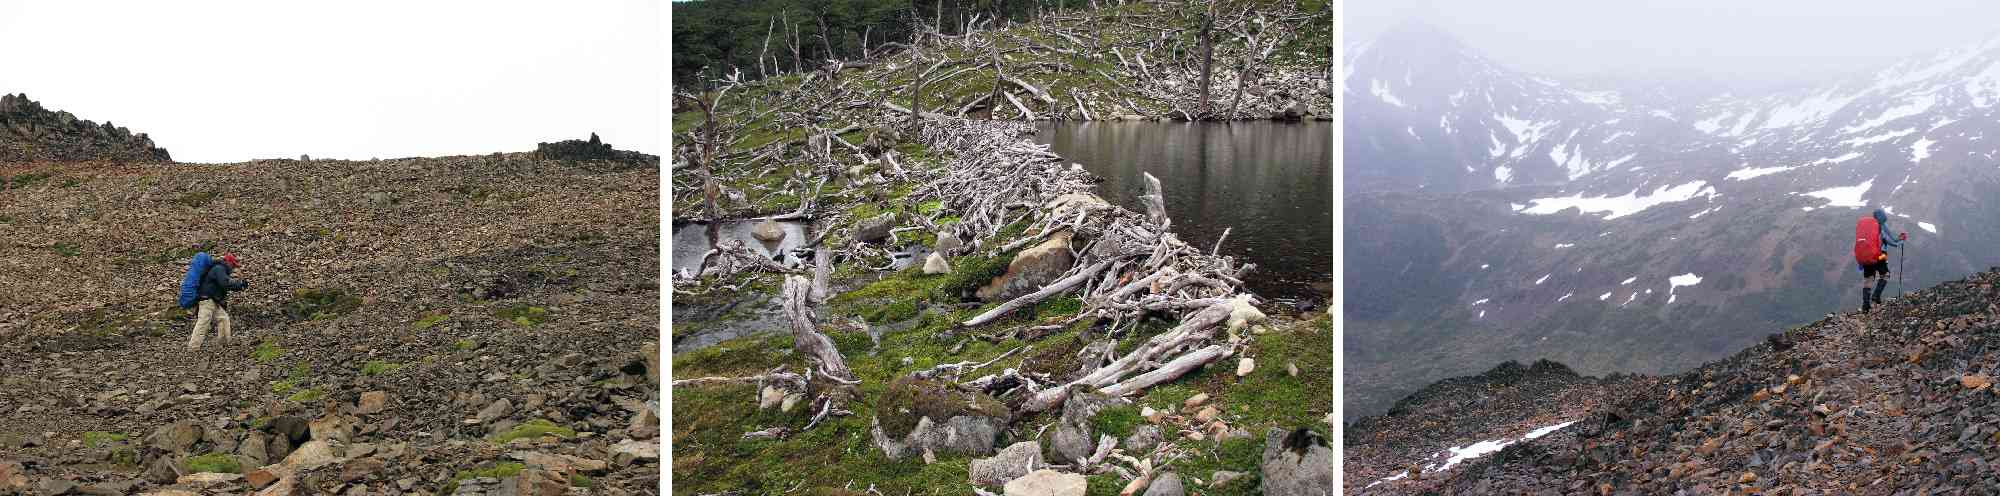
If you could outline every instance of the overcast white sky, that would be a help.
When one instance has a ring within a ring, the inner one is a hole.
[[[532,150],[537,142],[586,137],[593,131],[618,148],[659,154],[663,54],[661,4],[651,0],[568,2],[534,1],[309,2],[231,1],[171,2],[32,1],[0,0],[0,93],[23,93],[51,108],[147,133],[182,162],[223,162],[299,156],[357,159],[473,154]]]
[[[1845,75],[1891,63],[1902,57],[1975,42],[2000,29],[2000,2],[1969,0],[1933,0],[1902,2],[1871,0],[1648,0],[1639,1],[1551,0],[1500,2],[1487,0],[1349,0],[1343,3],[1348,40],[1366,40],[1402,19],[1422,19],[1451,32],[1495,60],[1518,69],[1554,76],[1650,73],[1700,74],[1742,85],[1771,86]]]

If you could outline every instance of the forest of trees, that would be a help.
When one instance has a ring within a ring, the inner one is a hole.
[[[699,86],[699,75],[718,76],[736,67],[749,79],[819,67],[826,59],[856,60],[888,43],[908,42],[918,26],[938,25],[945,35],[959,34],[965,24],[971,20],[1009,22],[1029,20],[1043,13],[1090,7],[1092,0],[700,0],[672,3],[674,84]]]

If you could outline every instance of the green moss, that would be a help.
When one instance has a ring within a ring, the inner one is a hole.
[[[384,374],[400,369],[403,365],[394,363],[376,360],[372,360],[365,363],[359,370],[360,374],[367,376],[372,376]]]
[[[591,478],[580,473],[571,474],[571,482],[572,487],[587,488],[591,488],[595,486],[595,482]]]
[[[115,465],[129,467],[136,467],[138,464],[138,455],[135,448],[128,446],[119,446],[112,449],[108,460]]]
[[[494,443],[505,444],[517,439],[528,438],[539,438],[545,436],[553,436],[566,439],[573,438],[577,435],[575,430],[557,425],[547,420],[541,419],[534,419],[516,426],[505,432],[494,435],[491,439]]]
[[[74,257],[81,254],[81,250],[74,244],[63,242],[58,242],[53,245],[52,249],[58,254],[65,257]]]
[[[283,305],[282,313],[293,320],[320,320],[331,319],[358,309],[362,303],[361,299],[348,294],[344,290],[330,288],[302,289],[294,292],[292,300]]]
[[[412,324],[413,329],[420,331],[429,329],[449,318],[449,314],[439,313],[420,318]]]
[[[1097,415],[1091,418],[1091,422],[1096,432],[1111,434],[1120,439],[1129,436],[1142,419],[1137,408],[1130,405],[1114,405],[1099,411]]]
[[[285,395],[296,389],[297,386],[295,382],[288,379],[284,380],[273,381],[271,384],[271,390],[274,394]]]
[[[241,473],[241,468],[239,462],[227,454],[215,453],[208,453],[183,460],[182,467],[190,473]]]
[[[517,476],[525,469],[525,465],[517,462],[497,462],[490,466],[468,470],[461,470],[455,473],[454,477],[441,489],[440,494],[452,494],[462,481],[479,478],[485,478],[504,479]]]
[[[470,339],[458,339],[453,344],[453,349],[456,351],[469,351],[478,348],[479,344],[475,341]]]
[[[1257,495],[1260,484],[1261,464],[1264,440],[1260,433],[1253,433],[1251,437],[1229,439],[1218,446],[1199,445],[1197,454],[1181,460],[1172,465],[1173,469],[1184,475],[1201,474],[1211,474],[1215,471],[1224,470],[1243,472],[1244,476],[1221,487],[1213,488],[1206,494],[1217,495]],[[1215,450],[1211,453],[1206,451],[1211,446]]]
[[[124,441],[128,439],[128,435],[123,433],[118,433],[98,431],[89,431],[82,434],[82,442],[88,448],[99,448],[110,444]]]
[[[541,324],[550,319],[550,312],[543,307],[524,305],[519,305],[508,307],[504,307],[495,311],[495,316],[501,319],[523,327],[533,327]]]
[[[269,364],[277,358],[284,354],[286,350],[278,346],[276,341],[266,340],[261,342],[251,351],[250,356],[254,360],[261,364]]]
[[[193,208],[198,208],[206,205],[216,198],[218,193],[214,191],[195,191],[181,194],[171,201],[174,203]]]
[[[320,389],[315,387],[298,391],[287,398],[287,400],[296,403],[308,403],[320,400],[324,397],[324,392]]]
[[[962,391],[946,385],[927,380],[904,377],[892,382],[878,400],[877,406],[883,429],[892,437],[900,437],[914,429],[921,418],[928,417],[934,422],[943,422],[950,418],[963,415],[979,415],[1006,418],[1010,413],[1005,405],[987,395]]]

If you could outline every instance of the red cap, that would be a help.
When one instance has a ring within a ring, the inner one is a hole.
[[[238,260],[234,254],[228,254],[223,257],[223,263],[233,268],[237,268],[239,264]]]

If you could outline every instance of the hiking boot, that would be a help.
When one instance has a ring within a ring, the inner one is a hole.
[[[1871,307],[1871,302],[1875,300],[1871,293],[1870,288],[1864,286],[1862,289],[1863,295],[1863,304],[1861,308],[1861,313],[1866,313],[1870,311]]]

